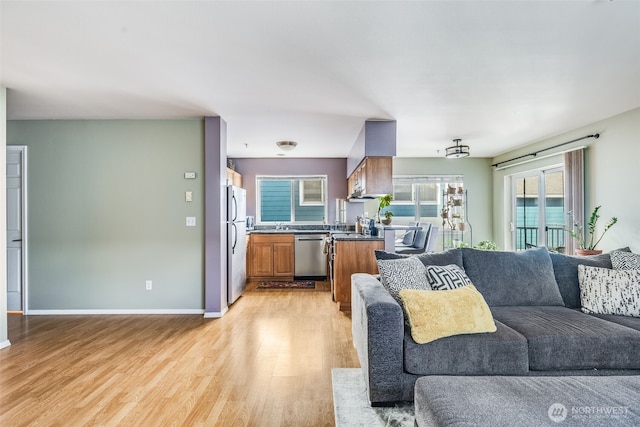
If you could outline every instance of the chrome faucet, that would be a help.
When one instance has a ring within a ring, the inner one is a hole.
[[[282,222],[278,223],[276,223],[276,230],[281,230],[283,226]]]

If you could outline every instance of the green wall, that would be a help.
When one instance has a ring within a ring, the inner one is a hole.
[[[475,244],[483,240],[493,240],[492,201],[492,173],[490,159],[469,157],[460,159],[430,158],[393,158],[393,175],[462,175],[464,179],[464,186],[468,192],[468,220],[473,228],[473,243]]]
[[[196,120],[8,121],[7,126],[7,144],[28,146],[28,310],[114,310],[188,312],[203,309],[203,121]],[[185,216],[197,216],[197,227],[185,227]],[[197,180],[184,179],[185,171],[196,171]],[[193,191],[193,203],[184,202],[186,190]],[[145,280],[153,280],[153,291],[145,290]]]
[[[635,252],[640,252],[640,201],[634,189],[640,179],[640,169],[637,164],[640,157],[640,107],[618,115],[593,123],[503,154],[492,161],[494,163],[549,147],[591,134],[600,133],[600,139],[588,139],[561,148],[564,149],[574,146],[587,145],[585,153],[585,215],[589,215],[595,205],[602,205],[600,227],[612,216],[617,216],[619,220],[617,225],[610,230],[597,247],[605,251],[628,246]],[[508,228],[509,214],[508,209],[509,197],[508,184],[510,175],[520,172],[544,168],[554,165],[563,165],[563,155],[557,155],[511,168],[494,172],[494,202],[494,227],[497,241],[504,242],[510,240],[510,234]]]

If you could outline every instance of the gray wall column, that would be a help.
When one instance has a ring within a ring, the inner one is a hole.
[[[226,122],[219,117],[205,117],[204,130],[204,171],[205,202],[204,217],[205,239],[204,251],[205,305],[205,317],[220,317],[227,311],[227,265],[226,226],[225,222],[226,218]]]

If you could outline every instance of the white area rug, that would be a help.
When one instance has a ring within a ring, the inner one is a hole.
[[[376,426],[414,427],[414,410],[412,404],[398,404],[394,407],[371,407],[368,400],[365,383],[360,369],[334,368],[332,372],[332,380],[333,396],[336,427],[372,427]]]

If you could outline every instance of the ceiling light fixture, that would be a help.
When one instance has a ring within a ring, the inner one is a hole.
[[[286,151],[291,151],[295,149],[297,145],[297,142],[291,141],[280,141],[276,142],[276,144],[281,150]]]
[[[459,158],[466,157],[470,155],[469,146],[467,145],[460,145],[461,139],[454,139],[453,142],[457,145],[453,146],[447,147],[445,151],[445,158]]]

